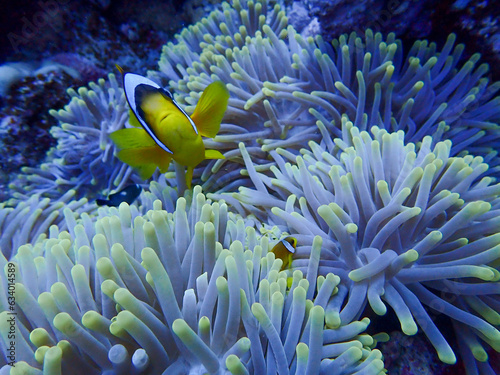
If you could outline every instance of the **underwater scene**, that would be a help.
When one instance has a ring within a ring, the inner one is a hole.
[[[500,7],[489,0],[362,0],[177,0],[21,0],[3,2],[0,50],[0,348],[0,375],[254,374],[359,375],[500,375]]]

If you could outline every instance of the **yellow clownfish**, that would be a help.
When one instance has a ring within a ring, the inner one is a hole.
[[[271,250],[275,255],[275,257],[281,259],[283,262],[281,269],[281,271],[291,267],[292,259],[296,249],[297,241],[295,237],[288,236],[279,241]]]
[[[223,155],[217,150],[206,150],[201,136],[214,138],[220,128],[220,124],[226,109],[229,97],[228,90],[222,82],[218,81],[211,83],[204,91],[191,117],[180,107],[168,90],[164,89],[148,78],[132,73],[124,73],[123,78],[124,91],[131,110],[129,122],[134,128],[121,129],[110,134],[112,140],[120,150],[117,154],[118,158],[138,171],[141,178],[146,179],[150,178],[158,166],[162,173],[166,172],[172,158],[181,165],[187,166],[186,179],[186,186],[190,189],[194,168],[205,159],[224,159]]]

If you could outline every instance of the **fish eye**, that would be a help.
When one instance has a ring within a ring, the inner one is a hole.
[[[286,239],[282,239],[280,242],[285,248],[289,253],[295,253],[295,245],[291,239],[285,238]]]
[[[289,236],[284,239],[284,240],[288,242],[291,246],[296,247],[297,243],[297,241],[295,237],[293,237]]]

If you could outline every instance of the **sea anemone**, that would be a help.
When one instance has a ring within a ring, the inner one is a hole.
[[[288,28],[290,45],[299,44],[302,49],[300,54],[294,55],[295,67],[301,71],[307,70],[307,84],[291,93],[286,85],[276,85],[268,95],[301,103],[310,103],[310,112],[324,125],[322,135],[327,131],[337,137],[341,137],[341,118],[345,113],[360,130],[366,130],[375,125],[390,131],[405,130],[405,142],[419,142],[427,135],[432,135],[434,143],[444,138],[452,141],[451,156],[469,153],[483,156],[494,168],[489,173],[495,172],[499,161],[495,148],[500,136],[500,97],[496,95],[500,87],[500,82],[491,84],[486,76],[489,69],[487,64],[478,65],[480,54],[474,54],[463,64],[460,58],[465,47],[461,44],[455,45],[456,35],[450,33],[442,50],[438,52],[435,44],[424,41],[416,41],[407,54],[403,54],[402,43],[391,32],[384,41],[382,35],[368,29],[362,37],[353,32],[349,36],[343,35],[329,45],[319,37],[305,41],[295,35],[293,29]]]
[[[12,308],[16,313],[16,368],[35,373],[37,367],[51,373],[132,373],[241,373],[260,374],[272,368],[279,373],[330,373],[333,368],[344,374],[383,374],[382,354],[373,348],[376,343],[372,337],[362,333],[370,321],[366,318],[338,327],[325,326],[325,309],[332,294],[336,294],[339,278],[331,273],[318,277],[313,261],[305,278],[302,271],[296,270],[288,282],[288,272],[280,272],[282,261],[273,257],[268,236],[258,235],[253,222],[230,212],[224,201],[214,202],[206,199],[198,185],[187,198],[178,198],[174,212],[163,211],[160,200],[143,216],[136,207],[122,203],[119,208],[100,209],[96,221],[84,213],[76,222],[70,209],[65,209],[68,232],[52,225],[49,238],[40,239],[33,245],[21,245],[9,263],[3,259],[7,277],[2,276],[1,284],[5,291],[11,285],[15,287],[16,304]],[[3,298],[0,331],[4,349],[8,347],[7,300]],[[315,258],[322,248],[321,237],[315,237],[312,254]],[[8,284],[7,278],[14,278],[16,283]]]
[[[86,197],[79,200],[74,200],[75,190],[69,190],[66,194],[62,195],[58,200],[52,200],[48,198],[42,198],[38,195],[32,195],[29,199],[22,201],[11,207],[5,203],[0,203],[0,251],[8,260],[20,246],[29,243],[34,243],[46,237],[48,230],[51,225],[59,225],[61,229],[66,229],[63,213],[63,208],[68,208],[73,212],[80,214],[91,211],[95,209],[95,205],[88,204]]]
[[[376,314],[385,315],[388,304],[396,313],[404,333],[411,335],[417,333],[417,324],[428,337],[443,362],[454,363],[457,357],[432,319],[432,313],[444,314],[452,320],[468,372],[474,375],[476,366],[481,373],[491,373],[483,344],[500,351],[500,332],[495,328],[500,322],[498,313],[500,284],[500,274],[497,269],[500,259],[500,235],[498,231],[500,220],[500,184],[494,184],[491,177],[478,178],[489,168],[481,156],[450,157],[452,143],[448,140],[434,144],[430,136],[425,136],[419,146],[405,142],[405,132],[391,133],[373,126],[370,134],[357,128],[344,116],[342,120],[344,137],[319,144],[311,141],[308,149],[302,149],[300,157],[280,148],[270,153],[276,164],[267,171],[257,171],[244,147],[240,144],[247,168],[246,172],[255,184],[255,189],[241,187],[239,193],[209,195],[213,199],[223,198],[243,215],[249,213],[296,236],[299,244],[292,267],[299,270],[307,269],[315,235],[323,238],[324,247],[319,262],[319,274],[330,272],[340,276],[339,293],[332,298],[326,308],[327,323],[345,324],[363,314],[367,303]]]

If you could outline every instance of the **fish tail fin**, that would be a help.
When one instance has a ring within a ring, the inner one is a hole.
[[[124,74],[124,70],[120,65],[116,64],[115,65],[115,66],[122,75]]]
[[[216,150],[210,149],[211,150],[206,149],[205,152],[205,159],[225,159],[225,157],[223,154]]]
[[[191,117],[201,135],[207,137],[212,138],[216,136],[220,128],[220,124],[227,108],[229,93],[225,85],[220,81],[216,81],[207,86],[207,87],[203,92]]]

